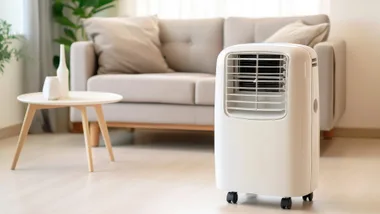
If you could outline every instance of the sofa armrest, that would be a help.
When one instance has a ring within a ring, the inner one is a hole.
[[[336,39],[338,40],[331,40],[317,44],[314,48],[318,56],[320,96],[320,107],[321,119],[320,117],[321,130],[327,131],[331,130],[342,116],[346,107],[346,43],[342,40]]]
[[[97,62],[93,43],[86,41],[79,41],[81,42],[76,42],[71,45],[70,56],[70,91],[87,91],[87,83],[88,79],[96,73],[97,66]],[[81,114],[79,110],[70,106],[70,122],[81,122]]]
[[[75,91],[85,91],[87,88],[87,80],[96,73],[97,64],[95,52],[93,43],[88,41],[79,41],[81,42],[76,42],[72,44],[71,48],[70,57],[71,62],[70,63],[70,86],[71,86],[70,90]]]

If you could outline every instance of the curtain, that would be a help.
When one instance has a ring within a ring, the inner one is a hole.
[[[24,24],[25,46],[26,55],[24,61],[24,93],[38,92],[42,91],[43,84],[46,76],[56,75],[55,69],[52,62],[53,53],[58,53],[59,46],[55,43],[53,43],[53,38],[59,35],[59,29],[53,26],[51,11],[51,0],[24,0]],[[56,109],[40,110],[36,112],[35,116],[30,129],[30,133],[51,132],[67,132],[69,129],[69,108],[63,108],[61,109]]]
[[[136,16],[153,15],[155,14],[162,18],[188,19],[195,18],[230,17],[231,16],[258,17],[288,16],[309,15],[319,14],[325,11],[324,10],[326,0],[127,0],[129,7],[133,7],[134,14],[127,14]]]

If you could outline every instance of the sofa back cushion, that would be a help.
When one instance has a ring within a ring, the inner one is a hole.
[[[94,17],[83,20],[83,25],[89,39],[94,43],[94,47],[98,63],[98,74],[124,73],[128,74],[147,73],[167,73],[172,71],[168,66],[160,50],[160,46],[158,20],[158,16],[146,16],[144,17]]]
[[[247,43],[254,43],[263,42],[277,31],[283,27],[287,25],[300,20],[304,23],[308,25],[315,25],[325,23],[331,23],[327,15],[321,14],[322,15],[299,16],[285,17],[257,18],[235,17],[230,17],[225,20],[224,27],[224,48],[230,46],[238,44]],[[328,37],[329,33],[326,34],[322,41],[325,41]]]
[[[160,19],[159,23],[161,46],[161,51],[170,68],[178,72],[214,73],[216,70],[216,62],[218,54],[223,50],[223,27],[224,19],[220,18],[209,18],[207,19],[190,19],[186,20],[180,19],[175,20],[165,19]]]

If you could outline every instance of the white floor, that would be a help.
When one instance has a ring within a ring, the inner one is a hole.
[[[216,189],[214,184],[213,153],[213,137],[211,133],[181,132],[168,133],[162,132],[138,132],[134,139],[134,144],[131,144],[131,136],[124,133],[114,133],[112,137],[116,162],[110,164],[105,147],[94,148],[94,173],[88,173],[83,138],[80,134],[35,135],[28,138],[15,171],[10,170],[11,161],[15,148],[16,138],[11,138],[0,141],[0,214],[138,214],[189,214],[202,213],[206,214],[227,213],[256,213],[260,214],[277,213],[371,214],[380,214],[380,139],[338,139],[322,142],[321,153],[320,186],[316,192],[313,203],[303,203],[301,198],[293,198],[293,210],[282,210],[279,206],[280,198],[258,197],[241,194],[237,206],[225,203],[225,193]]]

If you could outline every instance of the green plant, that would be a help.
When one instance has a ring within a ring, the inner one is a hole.
[[[17,48],[14,48],[13,44],[12,44],[14,41],[19,39],[17,36],[11,33],[11,27],[13,26],[4,20],[0,19],[0,73],[3,74],[4,72],[5,64],[9,62],[13,58],[17,59],[18,61],[21,56],[21,50]]]
[[[86,35],[82,26],[82,19],[90,18],[99,13],[107,9],[114,7],[116,0],[52,0],[52,10],[54,21],[60,25],[63,29],[63,35],[58,38],[54,39],[56,43],[65,45],[65,49],[69,52],[71,44],[76,41],[83,40],[87,40]],[[54,66],[57,68],[59,63],[59,56],[54,56],[53,61]]]

